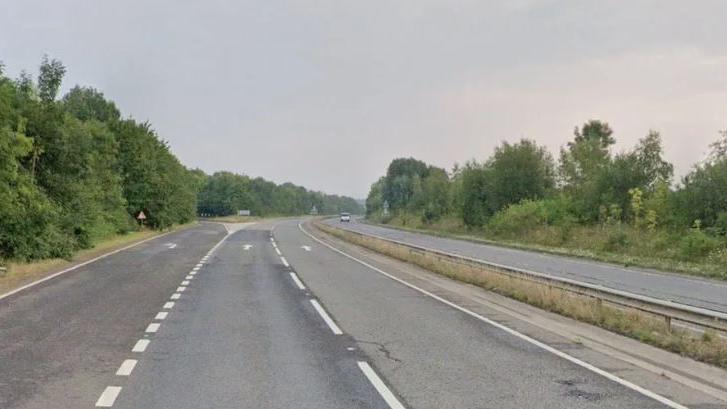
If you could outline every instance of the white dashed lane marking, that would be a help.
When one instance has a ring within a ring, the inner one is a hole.
[[[168,312],[166,312],[162,311],[164,312],[160,312],[156,315],[155,320],[163,320],[167,318],[168,314]]]
[[[323,319],[324,321],[335,335],[342,335],[343,333],[341,330],[333,320],[319,303],[316,299],[311,299],[310,301],[314,308]]]
[[[170,297],[172,300],[176,300],[180,299],[181,295],[182,294],[176,293],[174,294]]]
[[[159,330],[160,326],[160,324],[158,323],[150,323],[145,331],[145,332],[150,333],[155,333]]]
[[[137,352],[141,353],[145,351],[148,346],[150,342],[150,340],[145,339],[142,339],[138,340],[134,347],[133,346],[132,352]]]
[[[188,286],[190,282],[186,280],[184,281],[182,281],[181,284],[183,286]]]
[[[95,407],[112,407],[115,401],[122,389],[121,387],[115,386],[108,386],[103,392],[96,403]]]
[[[295,272],[290,272],[290,275],[292,279],[296,285],[300,290],[305,290],[306,288]]]
[[[138,361],[133,359],[126,359],[119,368],[116,373],[117,376],[129,376],[132,372],[136,365]]]
[[[165,309],[170,309],[174,307],[175,303],[173,302],[166,302],[163,307]]]
[[[364,361],[359,361],[358,366],[369,380],[391,409],[405,409],[404,407],[368,363]]]
[[[186,287],[180,287],[182,286],[178,287],[176,291],[180,293],[185,291],[186,289]]]
[[[282,257],[280,257],[281,261],[285,267],[290,267],[289,263],[288,262],[285,258],[285,257],[280,256]]]

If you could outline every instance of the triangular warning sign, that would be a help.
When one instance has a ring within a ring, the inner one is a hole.
[[[143,211],[140,211],[137,217],[138,220],[142,220],[146,219],[146,216]]]

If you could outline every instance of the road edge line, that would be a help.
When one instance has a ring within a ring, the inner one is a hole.
[[[602,376],[625,387],[663,404],[673,409],[689,409],[689,408],[647,389],[626,380],[548,345],[544,343],[495,321],[445,299],[417,286],[390,274],[376,267],[345,252],[336,248],[314,236],[302,227],[302,223],[298,223],[298,228],[305,234],[314,240],[334,251],[389,278],[460,311],[466,314],[536,346],[559,357],[590,371]]]

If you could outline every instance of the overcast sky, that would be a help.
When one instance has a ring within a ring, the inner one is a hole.
[[[555,152],[572,137],[573,127],[593,118],[610,122],[621,150],[631,147],[652,128],[663,133],[667,157],[683,175],[727,125],[727,1],[642,0],[610,1],[509,0],[290,1],[152,0],[96,1],[50,0],[3,0],[0,6],[0,59],[14,78],[23,68],[35,74],[43,53],[62,60],[68,69],[63,89],[79,84],[94,86],[115,102],[125,115],[150,122],[185,165],[207,171],[228,170],[281,182],[290,181],[316,190],[362,197],[394,157],[412,156],[446,168],[472,158],[485,159],[502,140],[535,139]]]

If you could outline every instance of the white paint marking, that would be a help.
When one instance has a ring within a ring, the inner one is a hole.
[[[244,246],[243,244],[243,250],[248,251],[253,247],[253,246],[249,244],[245,244]]]
[[[192,270],[192,272],[196,272],[201,268],[197,267],[194,267]]]
[[[170,309],[174,307],[175,303],[173,302],[166,302],[163,307],[165,309]]]
[[[132,372],[136,365],[138,361],[132,359],[128,359],[123,362],[119,368],[116,373],[117,376],[129,376]]]
[[[276,247],[275,250],[278,255],[278,256],[282,256],[282,254],[280,250]]]
[[[182,286],[178,287],[176,291],[179,293],[184,292],[186,289],[186,287],[180,287]]]
[[[175,243],[167,243],[164,245],[170,249],[173,249],[177,247],[177,244]]]
[[[175,300],[176,300],[180,299],[181,295],[181,294],[176,293],[174,294],[170,297],[170,299]]]
[[[270,241],[274,243],[275,241],[273,237],[271,235],[270,240]]]
[[[155,320],[163,320],[167,318],[168,314],[168,312],[161,311],[163,312],[159,312],[155,317]]]
[[[147,333],[155,333],[159,330],[160,326],[160,324],[158,323],[152,323],[150,324],[149,324],[145,331]]]
[[[319,314],[335,335],[342,335],[343,333],[341,330],[333,320],[318,302],[317,300],[311,299],[310,301],[314,308]]]
[[[273,241],[272,245],[275,249],[276,248],[278,247],[276,243],[274,242]]]
[[[347,347],[347,350],[349,351],[353,351],[356,349],[352,347]]]
[[[108,386],[103,392],[94,406],[99,407],[112,407],[115,401],[122,389],[121,387],[115,386]]]
[[[290,272],[290,275],[292,279],[296,285],[300,290],[305,290],[306,288],[295,272]]]
[[[311,247],[306,245],[302,245],[301,248],[308,252],[309,252],[313,249]]]
[[[186,281],[182,281],[181,284],[183,286],[187,286],[191,283],[189,281],[185,280]]]
[[[188,275],[184,278],[187,280],[190,280],[194,278],[193,275]]]
[[[651,391],[590,364],[537,340],[456,304],[394,276],[366,262],[348,254],[317,238],[304,229],[300,223],[297,225],[302,232],[314,240],[336,252],[385,276],[462,312],[512,335],[536,346],[561,358],[597,374],[659,402],[673,409],[689,409],[689,408]]]
[[[286,259],[284,258],[286,257],[281,256],[280,258],[282,263],[283,263],[285,267],[290,267],[290,266]]]
[[[203,263],[199,263],[195,265],[195,268],[198,269],[202,267],[203,265]]]
[[[192,271],[188,274],[192,276],[193,276],[197,274],[197,271]]]
[[[130,245],[110,252],[86,261],[75,265],[36,281],[27,284],[9,292],[0,295],[0,300],[44,282],[94,262],[112,255],[135,247],[152,240],[160,238],[172,233],[171,231],[160,235],[139,241]]]
[[[391,409],[405,409],[401,403],[367,362],[359,361],[358,366],[373,385]]]
[[[132,352],[140,352],[138,353],[144,352],[148,346],[150,342],[150,340],[145,339],[142,339],[138,340],[134,347],[133,346]]]

